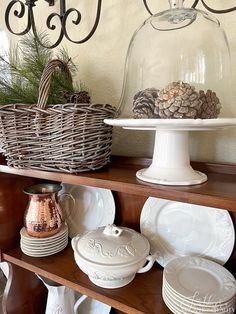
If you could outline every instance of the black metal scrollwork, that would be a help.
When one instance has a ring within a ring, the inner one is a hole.
[[[210,12],[217,14],[222,14],[231,12],[236,10],[236,6],[234,7],[222,10],[219,10],[212,8],[206,4],[207,3],[203,0],[195,0],[194,4],[191,6],[194,8],[198,5],[199,1],[201,1],[201,2],[205,8],[206,9]]]
[[[49,6],[53,6],[54,4],[54,0],[44,0],[49,3]]]
[[[227,8],[229,9],[218,10],[213,8],[206,4],[207,3],[203,0],[195,0],[192,6],[192,8],[196,8],[199,3],[200,2],[201,2],[205,9],[212,13],[219,14],[230,13],[228,12],[236,11],[236,5],[235,7]],[[147,3],[147,0],[143,0],[144,5],[149,14],[153,15],[153,14],[150,9]]]
[[[47,18],[46,25],[49,30],[56,30],[56,25],[52,23],[55,18],[58,19],[61,28],[59,32],[59,36],[55,42],[49,46],[45,46],[40,40],[37,32],[34,15],[34,11],[35,3],[39,0],[25,0],[25,5],[22,0],[11,0],[6,9],[5,16],[5,22],[8,30],[12,33],[16,35],[26,35],[31,29],[33,32],[35,37],[39,43],[43,46],[47,48],[53,48],[59,45],[64,37],[71,42],[78,44],[81,44],[87,41],[92,37],[96,30],[98,26],[101,14],[102,0],[97,0],[97,7],[95,21],[93,26],[89,34],[82,39],[78,40],[75,40],[70,37],[67,31],[67,27],[68,19],[72,12],[76,13],[76,18],[71,21],[74,25],[79,25],[82,18],[81,13],[77,9],[73,8],[66,9],[66,0],[60,0],[60,13],[51,13]],[[24,30],[18,31],[14,31],[10,23],[10,15],[12,12],[12,10],[15,17],[20,18],[24,18],[27,14],[27,24]],[[191,8],[195,8],[201,2],[205,9],[213,13],[220,14],[231,12],[236,10],[236,6],[234,7],[222,10],[218,10],[211,7],[203,0],[194,0]],[[143,0],[144,5],[148,13],[152,15],[152,13],[147,3],[147,0]],[[50,6],[55,6],[55,0],[44,0]],[[18,10],[13,10],[18,4]]]
[[[66,9],[66,5],[65,0],[60,0],[60,13],[52,13],[48,16],[46,21],[46,25],[49,30],[56,30],[56,25],[52,23],[55,18],[58,19],[61,27],[59,36],[55,42],[49,46],[46,46],[44,43],[40,42],[36,27],[33,8],[37,5],[34,3],[39,0],[25,0],[25,4],[20,0],[11,0],[7,7],[5,14],[5,22],[8,30],[12,33],[16,35],[23,35],[27,34],[31,30],[32,30],[36,39],[40,44],[46,48],[54,48],[60,44],[64,36],[70,41],[74,43],[79,44],[83,43],[87,41],[92,37],[96,30],[98,26],[100,18],[101,12],[102,0],[97,0],[97,8],[95,20],[94,24],[91,30],[87,36],[80,40],[75,40],[71,38],[68,34],[66,26],[69,15],[74,11],[77,15],[76,19],[72,20],[72,24],[78,25],[81,21],[82,17],[80,12],[74,8]],[[13,30],[10,24],[10,14],[12,11],[14,6],[18,4],[20,7],[20,9],[14,11],[14,16],[18,18],[23,18],[27,13],[27,22],[26,28],[23,31],[17,32]],[[50,6],[54,6],[54,0],[45,0]]]
[[[5,22],[7,27],[10,32],[16,35],[24,35],[29,32],[29,31],[31,28],[31,22],[28,11],[28,21],[26,27],[23,31],[19,32],[15,32],[11,27],[9,20],[10,13],[13,7],[16,3],[19,3],[20,5],[20,11],[14,10],[14,15],[19,18],[20,18],[24,17],[25,13],[25,7],[22,1],[18,0],[14,0],[10,2],[6,10],[5,15]]]
[[[146,9],[150,15],[154,15],[153,14],[149,8],[149,7],[146,0],[143,0],[144,5]]]

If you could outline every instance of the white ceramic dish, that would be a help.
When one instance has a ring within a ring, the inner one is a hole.
[[[212,308],[216,309],[218,308],[220,309],[235,305],[236,299],[236,295],[234,296],[230,299],[224,302],[207,303],[211,300],[211,295],[206,295],[206,299],[202,301],[198,301],[198,296],[197,292],[195,298],[191,298],[191,300],[175,292],[169,285],[166,281],[167,280],[163,280],[163,289],[167,295],[171,296],[171,298],[177,302],[184,304],[187,307],[196,308],[212,309]],[[196,297],[196,302],[195,300]]]
[[[196,311],[192,309],[183,307],[179,304],[174,303],[171,297],[167,296],[164,292],[163,295],[162,293],[163,299],[168,308],[175,314],[215,314],[215,313],[219,314],[234,313],[233,310],[230,312],[231,308],[228,308],[224,310],[223,309],[218,312],[212,311],[202,311],[196,310]]]
[[[66,247],[68,243],[69,242],[65,241],[62,243],[57,245],[57,246],[43,250],[37,250],[26,247],[23,245],[21,245],[21,248],[26,251],[31,252],[34,254],[41,254],[39,255],[46,253],[54,252],[60,250],[58,249],[62,249]]]
[[[51,251],[68,243],[68,238],[66,238],[62,240],[53,244],[53,245],[44,246],[40,246],[40,245],[36,247],[37,246],[32,246],[27,244],[22,241],[20,241],[20,244],[23,248],[33,252],[40,252]]]
[[[58,241],[47,243],[39,244],[37,245],[34,243],[25,242],[22,238],[20,242],[26,247],[34,249],[41,250],[54,247],[54,246],[59,245],[59,244],[68,240],[68,237],[65,237],[58,239]]]
[[[66,237],[64,236],[68,234],[68,226],[65,224],[64,223],[60,231],[54,235],[49,237],[41,238],[34,237],[29,235],[28,234],[25,227],[23,227],[20,231],[21,238],[26,242],[38,244],[43,243],[48,243],[52,242],[57,241],[58,238],[61,238]]]
[[[21,237],[21,242],[29,246],[36,247],[46,247],[51,246],[63,240],[68,238],[68,233],[65,233],[64,235],[56,239],[50,240],[52,241],[38,242],[25,240],[25,239]]]
[[[77,314],[109,314],[111,310],[111,306],[109,306],[105,304],[94,299],[90,298],[85,295],[82,295],[76,302],[74,306],[74,313]]]
[[[64,244],[54,248],[46,251],[47,250],[41,251],[34,251],[23,246],[22,248],[21,246],[21,250],[27,255],[33,257],[43,257],[52,255],[57,253],[61,251],[66,247],[68,243],[66,241]]]
[[[200,310],[193,307],[187,307],[184,305],[180,303],[175,301],[172,296],[168,295],[165,290],[162,293],[163,299],[166,304],[173,312],[174,313],[179,314],[177,313],[186,314],[213,314],[215,313],[220,314],[231,313],[233,314],[234,312],[235,307],[230,305],[228,306],[230,307],[224,307],[224,306],[216,308],[212,307],[211,311],[203,308]]]
[[[115,204],[113,196],[111,191],[107,189],[98,188],[80,185],[62,184],[62,188],[61,192],[64,193],[64,192],[69,193],[74,197],[75,201],[75,206],[71,203],[70,199],[65,198],[64,203],[65,209],[67,214],[67,218],[66,218],[69,230],[69,237],[72,238],[78,234],[81,234],[87,231],[94,230],[99,227],[114,223],[115,213]]]
[[[236,281],[233,275],[226,269],[222,266],[205,258],[193,257],[181,257],[175,259],[168,263],[164,270],[163,275],[166,281],[177,294],[191,300],[202,302],[209,304],[226,302],[235,296],[236,292]],[[197,300],[196,299],[196,293],[198,298]],[[208,296],[208,301],[206,298]]]
[[[68,242],[68,228],[66,224],[64,224],[61,230],[56,234],[50,237],[45,238],[41,238],[33,237],[29,235],[24,227],[21,229],[20,234],[21,235],[20,246],[23,253],[29,256],[36,257],[42,257],[52,255],[61,251],[67,246]]]
[[[151,252],[158,252],[157,262],[164,267],[173,259],[179,256],[194,256],[205,257],[224,265],[230,256],[234,247],[235,237],[234,225],[228,211],[221,209],[173,201],[150,197],[145,203],[142,210],[140,220],[140,225],[141,233],[149,240],[151,247]]]
[[[230,127],[236,127],[236,118],[218,118],[216,119],[105,119],[104,121],[105,123],[113,126],[117,126],[130,129],[143,130],[178,130],[183,131],[188,130],[194,130],[201,131],[219,129]]]
[[[30,240],[22,236],[21,237],[21,242],[28,246],[37,247],[35,248],[42,247],[48,247],[53,246],[53,245],[62,241],[68,238],[68,231],[66,231],[66,232],[62,234],[56,238],[54,238],[50,240],[45,238],[45,240],[43,241],[38,241]]]
[[[193,301],[191,302],[179,297],[171,290],[164,284],[163,287],[163,294],[167,296],[171,301],[171,304],[176,305],[191,312],[200,313],[208,312],[219,313],[227,311],[230,312],[229,309],[233,310],[231,311],[232,313],[235,308],[235,298],[231,299],[231,301],[224,303],[214,303],[210,305],[207,303],[202,302],[201,304],[196,303]]]
[[[140,180],[151,183],[166,185],[193,185],[202,183],[207,181],[207,175],[192,168],[190,163],[189,146],[189,131],[201,131],[222,129],[236,126],[236,118],[218,118],[216,119],[105,119],[104,122],[110,125],[117,126],[132,130],[152,130],[156,131],[155,138],[152,161],[150,166],[146,168],[138,170],[136,173],[136,177]]]
[[[105,227],[101,227],[96,230],[85,233],[85,234],[72,238],[72,247],[74,251],[74,257],[77,264],[82,271],[87,274],[90,280],[95,284],[101,287],[108,288],[118,288],[126,285],[133,280],[136,274],[149,271],[156,259],[156,254],[149,255],[150,247],[148,240],[142,235],[134,230],[123,227],[117,227],[114,225],[109,225]],[[148,260],[148,264],[144,265]]]

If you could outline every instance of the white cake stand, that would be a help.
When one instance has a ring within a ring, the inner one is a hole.
[[[126,129],[137,130],[155,130],[156,132],[153,156],[151,165],[147,168],[139,170],[136,174],[137,178],[147,182],[166,185],[190,185],[199,184],[207,181],[207,176],[203,173],[195,170],[191,167],[190,163],[188,139],[189,139],[189,131],[206,131],[227,128],[236,126],[236,118],[219,118],[215,119],[105,119],[104,122],[109,125],[122,127]]]

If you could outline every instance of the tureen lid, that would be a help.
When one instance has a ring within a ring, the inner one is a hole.
[[[148,255],[150,250],[150,245],[147,239],[141,234],[132,229],[123,227],[118,227],[114,225],[108,225],[105,227],[101,227],[95,230],[87,232],[84,234],[80,235],[78,240],[73,248],[75,252],[78,256],[91,262],[96,263],[110,265],[114,265],[129,264],[140,260]]]

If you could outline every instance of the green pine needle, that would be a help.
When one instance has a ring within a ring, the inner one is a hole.
[[[12,104],[16,103],[31,104],[37,104],[39,84],[44,67],[52,59],[57,58],[67,62],[73,78],[76,71],[76,67],[70,59],[68,52],[64,49],[59,50],[54,57],[53,51],[38,44],[35,38],[32,34],[23,37],[17,45],[6,55],[0,55],[0,104]],[[49,104],[56,104],[65,103],[64,95],[65,91],[73,93],[74,88],[68,81],[64,73],[59,69],[54,72],[51,83],[48,101]],[[41,41],[46,45],[49,43],[46,33],[42,33],[39,37]],[[75,87],[77,91],[86,90],[84,86],[81,84]]]

